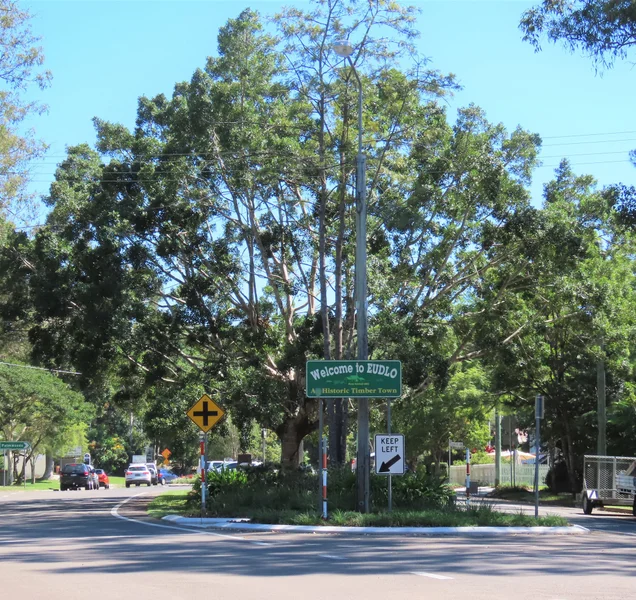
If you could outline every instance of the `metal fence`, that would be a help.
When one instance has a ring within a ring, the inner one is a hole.
[[[608,456],[586,455],[584,458],[584,479],[585,489],[592,490],[597,490],[599,499],[624,500],[631,504],[632,494],[620,492],[617,490],[616,479],[617,475],[625,475],[636,460],[634,457],[618,457]]]
[[[534,478],[535,466],[531,464],[527,465],[512,464],[512,469],[510,463],[502,463],[501,468],[500,485],[519,485],[534,486]],[[485,486],[495,486],[495,464],[471,465],[471,480]],[[461,485],[465,483],[466,475],[466,465],[451,466],[450,471],[450,483]],[[544,485],[549,468],[547,465],[539,465],[539,485]]]

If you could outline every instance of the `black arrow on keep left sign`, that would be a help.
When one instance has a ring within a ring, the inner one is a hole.
[[[387,461],[382,463],[379,469],[379,473],[384,473],[389,472],[391,467],[401,459],[400,455],[398,454]]]

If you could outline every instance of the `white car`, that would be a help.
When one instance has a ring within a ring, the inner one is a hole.
[[[125,473],[125,484],[126,488],[129,488],[131,484],[138,486],[143,483],[150,487],[151,483],[151,473],[145,464],[131,464],[127,469]]]

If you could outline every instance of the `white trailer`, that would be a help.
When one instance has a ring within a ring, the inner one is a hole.
[[[632,506],[634,516],[636,516],[636,457],[628,457],[585,455],[584,460],[582,507],[585,514],[591,514],[594,507],[611,506]]]

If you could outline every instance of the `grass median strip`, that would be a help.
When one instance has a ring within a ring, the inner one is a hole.
[[[148,515],[155,518],[161,518],[169,514],[177,514],[185,516],[188,509],[187,502],[187,495],[190,490],[175,490],[163,493],[152,500],[147,509]]]
[[[567,519],[557,516],[548,516],[537,519],[527,514],[498,512],[492,505],[480,505],[467,510],[460,506],[446,510],[400,511],[365,514],[352,511],[334,511],[327,520],[323,520],[316,512],[280,511],[272,509],[237,510],[235,513],[228,507],[223,511],[224,515],[215,514],[219,516],[250,518],[253,523],[323,526],[321,525],[365,527],[463,527],[478,526],[521,527],[544,526],[561,527],[569,525]],[[194,517],[201,517],[200,511],[193,510],[192,504],[188,502],[188,490],[176,490],[158,496],[149,504],[148,511],[149,516],[160,518],[169,514]]]

